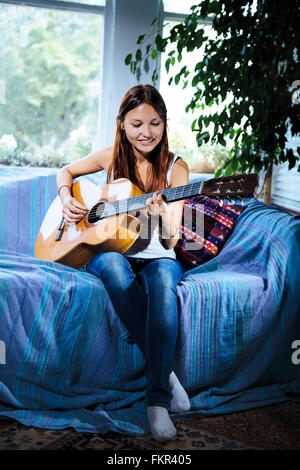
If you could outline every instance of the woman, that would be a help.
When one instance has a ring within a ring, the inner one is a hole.
[[[179,229],[184,201],[166,203],[158,191],[167,187],[173,187],[188,184],[189,172],[186,164],[180,157],[176,157],[168,150],[167,127],[167,113],[164,101],[157,89],[151,85],[138,85],[131,88],[125,95],[120,105],[114,146],[94,152],[83,158],[62,168],[58,174],[57,183],[63,206],[62,210],[67,224],[78,222],[88,210],[71,196],[70,189],[74,178],[104,169],[107,173],[107,182],[123,177],[127,178],[144,192],[154,194],[147,201],[147,216],[143,216],[143,234],[124,255],[114,252],[96,254],[87,266],[87,271],[99,277],[105,285],[117,313],[133,339],[144,354],[146,361],[146,375],[148,379],[147,396],[147,414],[151,431],[154,438],[160,441],[172,439],[177,433],[167,411],[187,411],[190,407],[188,396],[172,370],[177,336],[178,314],[176,287],[182,276],[184,270],[176,259],[174,249],[179,237]]]

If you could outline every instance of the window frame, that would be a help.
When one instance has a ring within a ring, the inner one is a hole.
[[[66,2],[59,0],[47,0],[43,1],[39,0],[1,0],[0,3],[6,4],[10,4],[22,6],[28,6],[53,10],[53,9],[69,11],[78,12],[82,12],[94,14],[105,14],[105,6],[101,6],[85,4],[78,2]]]
[[[47,0],[43,1],[39,0],[0,0],[0,5],[40,8],[58,12],[73,13],[84,13],[98,15],[102,16],[103,26],[102,46],[101,57],[101,62],[103,62],[104,46],[104,39],[105,17],[105,6],[91,5],[78,2],[67,2],[59,0]],[[99,116],[99,102],[101,98],[102,86],[102,82],[99,90],[98,103],[98,110],[97,115]],[[97,130],[95,138],[97,141],[99,132],[99,117],[98,118]],[[100,70],[100,78],[102,81],[102,68],[99,64]],[[0,136],[1,139],[1,133]]]

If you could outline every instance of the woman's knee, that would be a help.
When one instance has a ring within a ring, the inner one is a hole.
[[[130,265],[126,258],[122,254],[115,252],[104,252],[106,253],[101,253],[94,256],[87,266],[87,271],[97,276],[105,282],[109,280],[113,281],[117,283],[121,283],[128,278],[128,274],[131,270]]]
[[[155,289],[156,291],[160,289],[166,290],[167,289],[171,290],[175,290],[177,285],[181,278],[183,273],[183,270],[179,262],[175,260],[164,259],[160,259],[154,261],[150,263],[143,269],[141,273],[141,277],[146,277],[149,288]]]

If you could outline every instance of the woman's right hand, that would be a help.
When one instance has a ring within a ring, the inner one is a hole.
[[[73,223],[79,222],[88,211],[88,208],[79,203],[75,198],[70,195],[66,195],[63,200],[62,206],[62,210],[64,218],[64,220],[67,225],[71,225]]]

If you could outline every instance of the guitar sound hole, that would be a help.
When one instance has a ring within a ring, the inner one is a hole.
[[[88,215],[88,222],[90,223],[94,223],[98,222],[102,215],[104,210],[105,204],[102,202],[100,202],[93,206]]]

